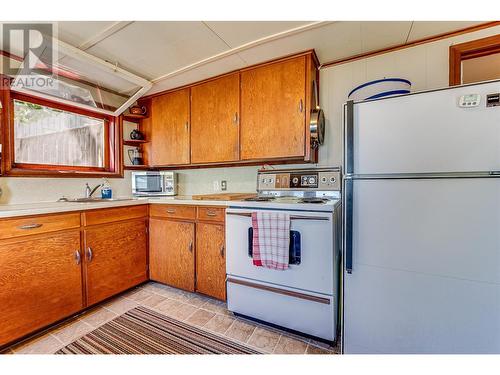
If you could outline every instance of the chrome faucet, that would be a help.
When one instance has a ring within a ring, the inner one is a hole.
[[[103,186],[103,184],[100,184],[96,186],[93,188],[90,187],[88,183],[86,183],[85,193],[85,197],[87,198],[91,198],[93,194],[94,194],[97,189]]]

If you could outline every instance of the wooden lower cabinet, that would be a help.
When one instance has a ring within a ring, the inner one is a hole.
[[[150,218],[150,279],[156,281],[189,291],[195,291],[195,258],[194,254],[195,238],[195,223],[178,221],[160,218]]]
[[[92,305],[143,282],[147,280],[147,224],[146,219],[112,223],[86,228],[84,232],[85,244],[85,264],[87,305]]]
[[[27,236],[21,239],[0,241],[0,346],[15,340],[75,313],[83,308],[82,287],[82,269],[78,259],[78,252],[80,248],[80,230],[76,229],[70,231],[53,233],[45,235]]]
[[[19,220],[0,220],[4,226],[14,228],[43,221],[60,220],[63,224],[48,228],[53,232],[24,235],[22,231],[17,237],[0,239],[0,347],[5,345],[72,315],[86,308],[148,280],[148,229],[147,206],[141,208],[105,209],[61,216],[50,219],[43,215]],[[183,207],[183,210],[170,207],[153,205],[150,210],[149,229],[149,278],[188,291],[196,291],[222,300],[226,299],[225,276],[225,248],[224,209],[220,207]],[[78,216],[81,215],[83,225],[72,229],[79,224]]]
[[[225,281],[226,275],[225,252],[225,229],[223,224],[197,223],[196,226],[196,291],[216,298],[222,300],[226,300],[226,288]]]
[[[226,300],[226,290],[225,243],[224,208],[208,206],[178,206],[174,208],[170,207],[173,216],[165,217],[164,213],[168,210],[169,206],[159,204],[150,206],[150,257],[150,279],[156,281],[185,290],[198,292],[222,300]],[[189,218],[185,212],[190,212]]]

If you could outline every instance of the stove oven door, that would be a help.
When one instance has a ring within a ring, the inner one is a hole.
[[[259,211],[246,208],[227,208],[226,213],[226,266],[228,277],[232,276],[280,286],[329,295],[334,295],[334,266],[335,262],[334,245],[334,231],[333,214],[329,212],[286,211],[291,215],[291,255],[289,268],[285,270],[273,270],[253,265],[251,243],[251,220],[250,213]],[[272,210],[264,210],[268,212],[281,212]]]

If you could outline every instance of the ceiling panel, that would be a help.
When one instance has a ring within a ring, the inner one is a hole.
[[[315,49],[320,61],[327,61],[345,56],[361,53],[360,22],[335,22],[323,26],[268,42],[238,53],[247,63],[254,64],[282,56],[311,49]]]
[[[212,62],[162,80],[154,84],[151,90],[146,95],[178,87],[229,72],[242,68],[246,66],[245,62],[236,55],[231,55]]]
[[[367,22],[360,22],[361,34],[362,52],[367,52],[405,43],[411,26],[411,21],[371,21]]]
[[[120,66],[149,79],[153,79],[229,49],[226,44],[201,22],[188,22],[182,21],[172,22],[135,22],[127,26],[90,48],[87,52],[114,63],[118,62]]]
[[[83,43],[101,33],[114,24],[114,21],[64,21],[55,23],[58,31],[58,38],[62,41],[77,47]]]
[[[248,21],[244,22],[230,21],[167,21],[163,22],[134,22],[94,45],[88,52],[113,63],[117,62],[121,67],[146,78],[153,79],[166,76],[164,80],[158,81],[154,86],[151,92],[169,89],[254,64],[305,50],[315,49],[321,63],[347,58],[359,54],[399,45],[419,39],[471,26],[482,22],[458,21],[435,22],[421,21],[414,22],[408,21],[342,21],[332,22],[278,39],[260,43],[252,47],[185,71],[178,74],[175,71],[251,42],[311,23],[310,21]],[[74,45],[79,45],[93,38],[113,26],[114,22],[60,22],[60,36],[62,40]]]
[[[288,30],[292,29],[312,23],[311,21],[207,21],[206,24],[232,48],[234,48],[250,42]]]
[[[408,42],[410,42],[424,38],[458,30],[472,26],[480,24],[485,22],[471,21],[415,21],[412,28]]]

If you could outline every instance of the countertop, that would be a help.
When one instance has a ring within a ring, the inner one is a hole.
[[[188,196],[176,196],[174,197],[148,198],[128,198],[128,200],[116,200],[112,201],[87,203],[67,202],[42,202],[19,204],[6,204],[0,205],[0,218],[4,218],[44,214],[91,210],[103,208],[121,207],[145,204],[171,204],[190,205],[227,206],[231,203],[229,201],[211,200],[195,200]],[[126,197],[118,197],[122,199]]]
[[[269,203],[263,202],[221,201],[223,200],[200,200],[194,199],[190,196],[177,196],[173,197],[143,198],[118,197],[118,199],[127,199],[102,202],[83,203],[71,202],[43,202],[7,205],[9,204],[0,205],[0,218],[4,218],[24,216],[57,213],[91,210],[104,208],[121,207],[145,204],[172,204],[181,205],[212,206],[248,208],[270,208]],[[339,200],[333,200],[324,205],[308,204],[301,204],[299,208],[296,204],[284,202],[274,204],[273,208],[279,207],[279,209],[290,210],[300,210],[323,211],[332,212],[339,203]]]

